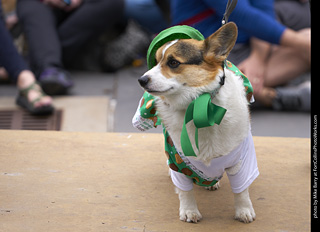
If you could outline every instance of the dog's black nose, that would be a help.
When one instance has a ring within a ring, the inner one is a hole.
[[[144,87],[147,85],[150,79],[148,75],[143,75],[145,76],[140,77],[138,80],[141,86]]]

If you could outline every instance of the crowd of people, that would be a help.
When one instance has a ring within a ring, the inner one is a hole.
[[[206,38],[221,26],[221,22],[228,0],[123,0],[0,0],[0,78],[8,78],[17,85],[18,93],[16,103],[23,108],[33,114],[51,114],[54,110],[52,95],[67,94],[69,89],[77,82],[70,77],[68,69],[75,66],[86,47],[92,41],[104,35],[110,35],[107,41],[110,49],[104,49],[107,53],[113,51],[123,55],[128,60],[127,46],[122,46],[118,43],[127,43],[128,40],[135,41],[129,37],[120,35],[128,32],[129,21],[133,20],[147,36],[143,43],[145,48],[131,49],[135,53],[145,53],[151,38],[162,30],[172,25],[188,25],[198,29]],[[238,25],[238,38],[235,46],[228,58],[232,62],[250,79],[254,89],[255,104],[275,110],[310,111],[311,105],[311,84],[310,80],[311,52],[310,4],[308,0],[240,0],[229,19]],[[20,26],[27,45],[27,58],[17,50],[10,33],[16,25]],[[7,10],[10,3],[14,4],[13,9]],[[130,46],[140,46],[132,42]],[[109,54],[102,54],[107,58]],[[130,53],[130,60],[134,58]],[[113,69],[120,69],[122,65]],[[112,40],[114,36],[119,39]]]

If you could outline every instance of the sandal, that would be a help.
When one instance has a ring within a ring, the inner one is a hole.
[[[19,90],[19,94],[16,100],[16,104],[23,108],[29,112],[33,115],[45,115],[52,114],[55,108],[51,105],[46,105],[38,107],[34,106],[36,102],[40,101],[44,96],[47,96],[40,87],[37,82],[35,82],[23,89]],[[28,99],[28,95],[31,90],[32,90],[36,91],[40,93],[40,96],[30,102]]]

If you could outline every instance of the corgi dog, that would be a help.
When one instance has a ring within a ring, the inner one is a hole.
[[[226,170],[234,195],[235,219],[247,223],[252,222],[256,216],[249,194],[249,186],[259,174],[251,133],[250,116],[245,88],[243,83],[243,79],[232,71],[224,67],[224,62],[235,44],[237,37],[237,26],[233,23],[227,23],[205,40],[185,39],[177,39],[166,43],[157,49],[155,55],[156,65],[142,76],[138,80],[141,86],[152,99],[157,114],[170,137],[170,141],[178,152],[172,156],[179,163],[184,162],[192,167],[185,171],[170,170],[172,180],[176,187],[176,191],[179,196],[180,204],[179,212],[180,220],[197,223],[203,216],[199,212],[192,187],[194,181],[200,179],[196,177],[190,178],[192,172],[198,172],[200,176],[210,182],[210,175],[218,181]],[[181,133],[187,108],[191,102],[204,93],[211,93],[211,102],[227,110],[220,124],[200,129],[198,135],[198,147],[195,143],[195,126],[191,122],[186,125],[192,145],[196,153],[196,157],[188,157],[183,154],[181,144]],[[133,120],[133,124],[138,128],[137,121],[141,115],[139,108]],[[214,186],[210,186],[211,190],[219,187],[219,181]],[[149,123],[154,125],[155,121],[151,119]],[[142,99],[140,106],[146,103]]]

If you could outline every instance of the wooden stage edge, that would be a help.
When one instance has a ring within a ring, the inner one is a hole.
[[[233,197],[226,173],[222,179],[220,189],[212,192],[206,190],[202,187],[194,186],[199,209],[204,217],[198,224],[180,222],[178,218],[179,202],[168,174],[168,170],[164,153],[163,138],[162,134],[116,133],[56,132],[50,131],[18,131],[0,130],[0,231],[11,232],[74,231],[174,231],[238,231],[310,231],[310,139],[267,137],[254,137],[260,175],[250,187],[250,194],[257,216],[253,223],[244,224],[234,220]]]

